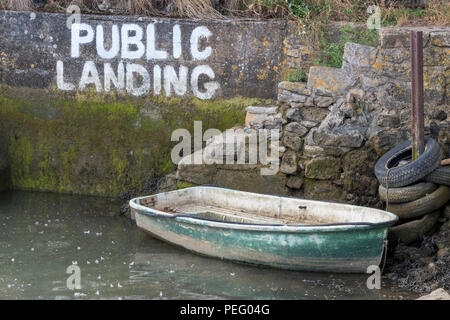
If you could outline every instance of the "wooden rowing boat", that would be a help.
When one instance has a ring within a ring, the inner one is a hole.
[[[236,261],[293,270],[340,272],[366,272],[368,266],[380,264],[387,241],[388,227],[394,224],[398,219],[396,215],[382,210],[351,205],[251,193],[222,188],[201,186],[132,199],[130,203],[132,214],[138,226],[153,236],[203,255]]]

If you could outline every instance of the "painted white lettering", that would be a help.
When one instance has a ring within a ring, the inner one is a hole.
[[[163,50],[157,50],[156,47],[156,43],[155,28],[154,24],[149,24],[147,27],[147,58],[148,60],[153,59],[167,59],[167,52]]]
[[[83,23],[73,23],[71,27],[71,57],[75,58],[80,56],[80,44],[86,44],[91,42],[94,38],[94,32],[91,26],[87,24]],[[86,32],[86,35],[83,36],[81,35],[82,31]]]
[[[111,87],[111,82],[117,89],[121,90],[125,89],[125,78],[124,65],[121,61],[118,65],[117,70],[117,77],[113,70],[110,63],[105,63],[104,66],[104,88],[105,92],[109,92]]]
[[[135,24],[123,24],[121,31],[121,42],[122,46],[121,51],[121,57],[124,59],[138,59],[142,57],[145,51],[145,47],[142,42],[143,34],[143,30],[139,25]],[[131,50],[129,45],[134,45],[136,48],[136,50]],[[134,31],[134,35],[129,34]]]
[[[160,66],[158,65],[154,65],[153,70],[153,91],[155,95],[159,95],[161,93],[162,85],[162,71]]]
[[[145,94],[149,92],[150,86],[150,76],[146,69],[142,66],[138,64],[127,63],[126,68],[126,88],[127,92],[135,96],[140,96]],[[142,77],[141,85],[135,88],[134,79],[134,73],[138,74]]]
[[[115,57],[119,53],[120,49],[120,41],[119,30],[117,25],[113,25],[111,31],[112,29],[111,38],[111,46],[109,50],[105,50],[104,43],[104,34],[102,25],[97,25],[96,30],[96,44],[97,54],[102,58],[107,59],[111,59]]]
[[[75,85],[71,83],[68,83],[64,82],[64,78],[63,73],[64,73],[63,68],[63,62],[59,60],[58,59],[56,68],[57,72],[57,85],[58,89],[67,91],[76,89],[75,88]]]
[[[171,89],[173,85],[175,94],[180,95],[184,95],[187,91],[187,82],[188,68],[184,66],[179,66],[179,74],[178,76],[173,66],[164,66],[164,88],[166,96],[171,96]]]
[[[207,58],[211,55],[212,49],[210,46],[207,47],[202,51],[199,50],[199,42],[200,38],[204,38],[208,39],[212,34],[210,30],[206,27],[204,26],[201,26],[197,27],[193,30],[190,38],[191,54],[194,60],[203,60]]]
[[[173,56],[175,59],[179,59],[181,56],[182,55],[181,30],[179,25],[175,25],[173,28]]]
[[[205,82],[203,86],[207,90],[202,93],[199,89],[199,78],[202,74],[207,76],[212,79],[214,79],[215,75],[213,70],[207,65],[201,65],[194,68],[191,74],[191,87],[193,92],[195,96],[201,99],[211,99],[214,95],[216,91],[219,87],[219,82],[213,81]]]
[[[84,65],[81,78],[79,84],[79,89],[81,90],[85,89],[86,85],[90,84],[94,84],[97,92],[101,92],[102,88],[97,69],[93,61],[86,61]]]

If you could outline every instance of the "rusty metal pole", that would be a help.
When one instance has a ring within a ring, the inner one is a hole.
[[[412,139],[412,158],[415,159],[424,151],[424,118],[423,95],[423,50],[422,31],[411,31],[410,37],[411,49],[411,69],[412,79],[411,83],[412,121],[411,133]]]

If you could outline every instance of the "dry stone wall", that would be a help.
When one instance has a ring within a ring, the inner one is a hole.
[[[391,148],[410,137],[410,79],[409,29],[383,29],[380,33],[382,45],[378,48],[351,43],[345,45],[342,68],[334,68],[314,66],[310,69],[307,83],[282,82],[278,84],[278,100],[275,106],[252,107],[247,110],[246,130],[275,129],[280,131],[281,139],[279,172],[267,181],[254,181],[264,186],[262,190],[254,186],[252,190],[239,183],[233,184],[226,181],[231,179],[239,181],[248,179],[242,171],[228,169],[228,177],[222,180],[212,172],[208,182],[238,189],[317,199],[339,201],[374,206],[381,205],[377,196],[378,183],[373,172],[374,165],[379,157]],[[450,28],[424,28],[424,78],[425,134],[437,140],[442,148],[442,157],[449,156],[450,134],[450,99],[449,94],[450,72]],[[178,168],[178,178],[183,180],[190,166]],[[196,178],[186,180],[197,184]],[[272,183],[270,188],[266,183]]]

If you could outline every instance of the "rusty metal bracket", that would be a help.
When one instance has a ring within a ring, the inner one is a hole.
[[[412,76],[411,83],[412,119],[411,133],[412,141],[412,157],[414,161],[424,150],[424,118],[423,95],[423,46],[422,31],[411,31],[410,35],[411,53],[411,72]]]

